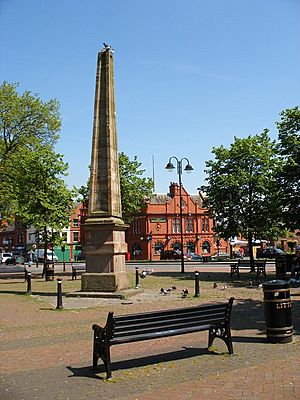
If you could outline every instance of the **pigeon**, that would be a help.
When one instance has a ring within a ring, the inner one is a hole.
[[[171,286],[171,287],[167,289],[167,292],[170,292],[177,289],[175,286]]]
[[[145,270],[143,270],[139,275],[143,280],[147,275],[147,271]]]
[[[217,283],[214,283],[213,286],[213,288],[217,288]]]
[[[186,298],[188,294],[188,290],[187,289],[183,289],[182,292],[182,298]]]
[[[146,271],[148,275],[149,275],[153,274],[154,270],[155,269],[151,269],[147,268]]]
[[[169,293],[163,288],[160,289],[160,294],[164,295],[168,295]]]
[[[227,288],[227,286],[225,285],[220,289],[222,290],[226,290]]]

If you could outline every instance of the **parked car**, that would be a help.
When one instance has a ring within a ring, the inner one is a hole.
[[[174,259],[180,259],[181,257],[180,251],[174,250],[167,250],[162,252],[161,251],[160,258],[161,260]]]
[[[10,257],[6,258],[5,263],[7,265],[16,265],[17,261],[15,256],[13,255]]]
[[[79,252],[76,258],[78,262],[79,261],[85,261],[85,255],[81,252]]]
[[[212,255],[211,259],[214,261],[226,261],[230,260],[230,254],[225,253],[221,253],[222,252]]]
[[[195,261],[201,261],[203,260],[202,256],[193,253],[192,255],[191,253],[191,257],[190,260]]]
[[[256,258],[275,258],[276,256],[285,254],[281,249],[273,248],[267,248],[263,250],[258,249],[256,254]]]
[[[4,252],[6,253],[2,253],[1,256],[1,263],[5,263],[7,259],[12,258],[13,256],[13,254],[9,252]]]
[[[189,260],[193,259],[192,258],[192,255],[189,253],[184,253],[184,259]]]
[[[34,252],[34,261],[43,262],[44,262],[44,249],[36,249]],[[48,249],[46,255],[46,260],[48,263],[54,261],[52,262],[57,262],[58,260],[58,258],[56,254],[52,251]]]

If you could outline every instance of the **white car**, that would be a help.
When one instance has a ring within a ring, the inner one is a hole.
[[[6,260],[14,256],[12,255],[14,254],[7,252],[3,253],[1,255],[1,263],[5,263]]]
[[[36,249],[34,252],[34,261],[43,262],[44,260],[44,253],[45,255],[44,249]],[[46,258],[47,262],[57,262],[58,260],[58,258],[56,254],[52,251],[48,249],[46,254]]]

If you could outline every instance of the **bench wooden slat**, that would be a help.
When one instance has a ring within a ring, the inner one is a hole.
[[[131,329],[119,331],[115,329],[112,339],[117,338],[134,336],[137,334],[153,335],[154,338],[157,332],[162,332],[167,332],[174,329],[178,329],[178,330],[191,327],[198,327],[202,325],[208,325],[212,323],[212,322],[216,323],[221,322],[224,318],[218,318],[210,317],[212,318],[207,317],[206,319],[202,320],[187,321],[183,321],[180,323],[174,321],[174,323],[170,323],[162,325],[158,325],[158,324],[146,327],[131,327]]]
[[[131,314],[126,315],[126,314],[122,315],[114,316],[114,320],[119,323],[123,320],[123,321],[136,320],[145,320],[150,317],[151,318],[161,318],[165,315],[175,315],[193,313],[197,311],[200,313],[204,313],[207,311],[220,309],[222,313],[225,311],[228,305],[223,303],[218,303],[216,304],[210,304],[197,306],[174,309],[156,311],[150,312]]]
[[[166,330],[164,331],[157,331],[152,333],[146,334],[144,333],[141,335],[138,334],[130,336],[126,336],[119,338],[118,337],[114,338],[109,342],[112,344],[122,344],[132,342],[147,340],[158,338],[173,336],[181,334],[184,334],[207,330],[209,329],[211,325],[207,324],[208,325],[198,325],[190,327],[186,327]]]
[[[224,318],[224,312],[222,313],[214,313],[198,316],[178,317],[169,319],[165,319],[152,321],[148,321],[147,323],[139,324],[129,323],[125,325],[121,325],[115,324],[114,329],[114,337],[118,335],[120,336],[125,331],[128,335],[131,330],[132,331],[136,330],[137,326],[142,326],[142,330],[152,330],[150,329],[162,330],[166,328],[164,327],[188,324],[205,324],[212,321],[222,321]]]

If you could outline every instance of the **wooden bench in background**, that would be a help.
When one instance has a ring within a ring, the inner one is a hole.
[[[211,346],[215,338],[220,338],[225,342],[229,354],[233,354],[233,350],[230,327],[231,312],[234,298],[230,298],[229,302],[224,303],[201,305],[190,307],[125,315],[115,316],[113,312],[109,312],[106,324],[103,328],[96,324],[91,327],[94,331],[93,354],[93,368],[97,368],[98,359],[101,358],[105,367],[107,378],[112,378],[111,367],[110,347],[114,345],[159,338],[184,334],[201,331],[208,330],[208,347]]]
[[[77,279],[77,271],[80,271],[85,272],[86,270],[86,264],[84,263],[79,263],[75,264],[72,264],[72,280]]]
[[[261,275],[265,277],[266,277],[266,261],[264,260],[254,260],[254,271],[251,268],[250,260],[238,259],[238,263],[232,264],[230,266],[231,268],[230,273],[231,279],[235,273],[239,278],[240,274],[240,268],[245,269],[245,268],[249,269],[249,273],[250,272],[256,272],[256,278],[258,279]]]

